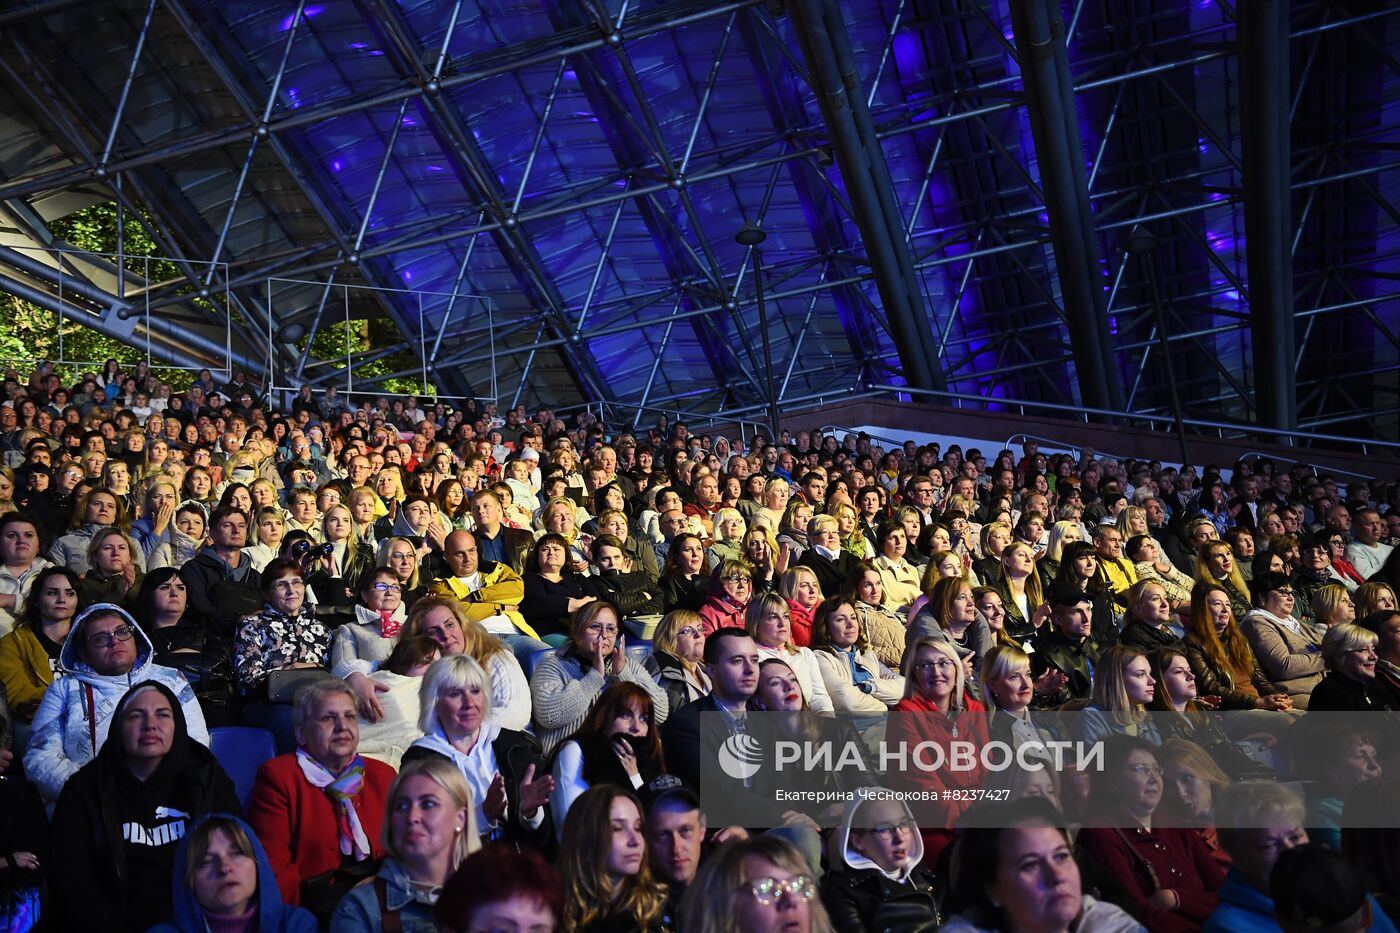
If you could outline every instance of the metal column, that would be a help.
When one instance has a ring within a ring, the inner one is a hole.
[[[1082,402],[1088,407],[1122,409],[1122,397],[1107,324],[1105,292],[1099,281],[1100,258],[1090,206],[1084,156],[1069,71],[1063,20],[1058,3],[1051,0],[1015,0],[1010,5],[1013,28],[1054,253]]]
[[[905,378],[913,387],[946,389],[930,316],[921,299],[913,257],[904,236],[903,221],[897,207],[888,166],[861,87],[856,62],[837,0],[796,0],[788,5],[827,128],[833,152],[850,197],[855,221],[861,233],[891,332],[897,345]]]
[[[1292,275],[1290,174],[1291,170],[1289,67],[1289,4],[1284,0],[1253,0],[1238,6],[1241,141],[1243,158],[1244,208],[1257,420],[1264,426],[1286,429],[1297,428],[1294,307]]]

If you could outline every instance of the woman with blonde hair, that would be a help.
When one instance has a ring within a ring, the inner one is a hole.
[[[814,612],[819,604],[826,598],[816,574],[811,568],[804,566],[792,566],[780,575],[777,586],[777,594],[787,601],[791,620],[793,644],[804,647],[810,643]]]
[[[796,645],[792,639],[792,623],[788,601],[779,594],[770,593],[752,598],[745,612],[745,628],[756,644],[760,661],[771,658],[784,661],[791,667],[798,680],[807,706],[816,713],[830,716],[834,711],[834,706],[826,688],[814,654],[810,648]]]
[[[830,514],[837,519],[842,550],[861,560],[871,557],[868,541],[859,526],[859,516],[853,505],[845,502],[839,502],[831,507]]]
[[[1226,541],[1212,540],[1207,542],[1200,548],[1196,562],[1194,578],[1197,583],[1207,583],[1218,587],[1230,597],[1231,609],[1237,619],[1242,620],[1251,610],[1249,585],[1245,582],[1235,561],[1231,545]]]
[[[1007,545],[1001,554],[1002,574],[995,587],[1001,596],[1006,614],[1005,627],[1010,635],[1019,640],[1032,634],[1043,620],[1040,610],[1044,602],[1041,580],[1036,569],[1035,552],[1031,544],[1018,540]]]
[[[358,547],[372,552],[376,544],[375,527],[377,519],[388,512],[375,492],[366,485],[351,490],[347,499],[347,503],[353,518],[353,535],[356,539]]]
[[[1154,745],[1161,745],[1161,737],[1148,711],[1158,689],[1147,654],[1136,648],[1117,645],[1104,651],[1095,667],[1091,704],[1082,710],[1071,725],[1076,738],[1088,742],[1097,742],[1112,734],[1139,736]]]
[[[708,695],[712,689],[710,679],[703,665],[703,653],[706,636],[703,620],[697,612],[677,608],[664,616],[654,632],[651,652],[643,665],[667,694],[669,707],[673,711],[688,703]]]
[[[1129,505],[1119,513],[1116,524],[1124,542],[1136,536],[1149,534],[1146,510],[1140,505]]]
[[[1156,755],[1163,769],[1163,790],[1161,807],[1158,812],[1176,824],[1194,828],[1215,860],[1228,867],[1230,858],[1220,845],[1215,826],[1216,804],[1232,784],[1231,779],[1198,743],[1181,738],[1172,738],[1165,741]]]
[[[1353,596],[1357,618],[1362,619],[1376,611],[1394,611],[1398,609],[1396,594],[1389,584],[1377,581],[1369,581],[1357,588]]]
[[[412,606],[397,637],[399,641],[420,637],[430,638],[440,646],[443,656],[464,655],[476,661],[489,675],[493,720],[506,728],[523,731],[529,726],[532,710],[529,684],[522,668],[509,647],[479,623],[468,618],[460,601],[452,597],[428,596],[420,599]],[[341,667],[333,648],[332,656],[335,668]]]
[[[774,476],[767,481],[763,491],[763,504],[755,513],[753,523],[764,524],[776,534],[783,529],[791,496],[791,484],[780,476]],[[794,560],[801,552],[793,555]]]
[[[565,928],[576,933],[599,933],[621,930],[661,933],[667,888],[654,878],[647,852],[646,828],[642,804],[633,793],[613,785],[602,785],[588,789],[575,800],[563,827],[559,859],[560,873],[564,879]]]
[[[791,563],[795,563],[805,555],[810,546],[810,536],[811,526],[815,519],[814,511],[810,505],[803,500],[797,499],[789,502],[777,532],[777,540],[780,546],[785,545],[789,548],[791,555]]]
[[[1314,590],[1309,600],[1314,622],[1328,628],[1341,624],[1354,623],[1358,617],[1355,605],[1350,593],[1344,585],[1339,583],[1330,583],[1321,586]]]
[[[756,592],[766,592],[777,588],[781,576],[793,562],[790,550],[780,549],[773,531],[763,524],[755,524],[746,531],[741,540],[741,554],[754,566],[754,587]]]
[[[1068,545],[1082,540],[1079,523],[1071,521],[1057,521],[1050,527],[1046,550],[1039,560],[1037,567],[1044,586],[1055,579],[1058,573],[1064,550]]]
[[[727,560],[744,560],[743,542],[746,528],[743,516],[736,508],[722,507],[715,513],[713,521],[713,540],[707,549],[707,556],[712,568]]]
[[[372,883],[355,886],[341,901],[331,919],[330,933],[377,933],[386,927],[385,909],[394,913],[400,930],[434,929],[434,909],[441,889],[467,856],[481,848],[472,791],[461,771],[445,758],[435,756],[406,762],[389,788],[387,813],[383,825],[383,843],[387,855]]]
[[[834,933],[835,929],[818,894],[812,869],[798,849],[779,835],[764,834],[731,841],[717,849],[703,861],[680,904],[678,929],[691,933],[754,933],[782,928],[797,933]]]

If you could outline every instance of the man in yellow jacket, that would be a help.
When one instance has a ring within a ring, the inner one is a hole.
[[[1098,564],[1113,593],[1116,609],[1121,613],[1127,610],[1126,592],[1129,588],[1139,580],[1135,566],[1122,555],[1123,542],[1121,533],[1116,526],[1100,524],[1094,531],[1094,541],[1098,554]]]
[[[507,644],[524,667],[533,652],[550,649],[523,618],[518,609],[524,595],[524,584],[520,575],[503,563],[480,560],[477,542],[473,533],[468,531],[453,531],[444,540],[443,555],[453,575],[435,579],[429,587],[430,595],[454,597],[460,601],[467,617],[480,624]]]

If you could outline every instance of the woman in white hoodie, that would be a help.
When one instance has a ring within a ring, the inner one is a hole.
[[[905,802],[882,788],[861,788],[846,805],[841,826],[832,838],[832,868],[820,879],[821,897],[836,929],[844,931],[931,931],[937,929],[942,919],[941,902],[947,885],[932,872],[919,866],[925,852],[918,825]]]

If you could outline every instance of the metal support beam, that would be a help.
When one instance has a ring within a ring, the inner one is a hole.
[[[1105,409],[1122,407],[1122,396],[1107,326],[1105,294],[1098,277],[1101,263],[1089,200],[1087,179],[1059,3],[1048,0],[1016,0],[1011,5],[1013,32],[1021,57],[1021,72],[1025,85],[1029,120],[1043,186],[1053,248],[1081,398],[1086,406]]]
[[[850,194],[856,222],[862,236],[906,379],[912,385],[927,388],[946,388],[930,316],[922,301],[912,254],[905,237],[902,217],[896,204],[891,176],[861,87],[858,68],[837,0],[793,0],[788,6],[843,179]]]
[[[1238,24],[1241,138],[1244,172],[1244,207],[1257,419],[1264,425],[1286,430],[1297,426],[1296,380],[1293,368],[1296,340],[1292,275],[1290,174],[1289,65],[1289,3],[1285,0],[1255,0],[1240,5]]]

